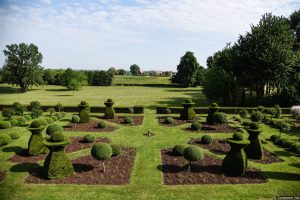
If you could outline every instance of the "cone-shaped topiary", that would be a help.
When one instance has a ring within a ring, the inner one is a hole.
[[[51,179],[63,178],[71,175],[75,172],[74,171],[72,164],[68,158],[64,150],[66,145],[68,145],[70,142],[68,138],[64,137],[64,134],[61,132],[56,132],[52,134],[50,138],[44,141],[44,144],[50,151],[44,162],[44,168],[46,172],[48,178]]]
[[[33,155],[38,155],[47,151],[46,147],[43,144],[43,137],[41,133],[45,127],[41,124],[40,120],[34,120],[31,124],[27,129],[32,133],[28,143],[28,154],[32,156]]]
[[[46,134],[51,136],[53,133],[57,132],[61,132],[63,131],[63,127],[60,125],[56,123],[49,125],[46,130]]]
[[[191,129],[194,130],[199,130],[203,127],[202,126],[200,122],[195,122],[191,124]]]
[[[201,142],[205,144],[209,144],[213,142],[213,138],[209,135],[203,135],[201,138]]]
[[[195,112],[192,107],[196,104],[190,99],[186,99],[182,104],[184,108],[183,109],[180,115],[180,119],[187,120],[192,120],[196,116]]]
[[[215,123],[214,116],[215,113],[219,111],[219,108],[217,103],[212,103],[210,107],[209,106],[209,111],[208,115],[206,119],[207,124],[212,125],[216,124]]]
[[[249,133],[249,137],[250,143],[246,148],[245,146],[245,151],[249,159],[262,159],[263,157],[263,150],[261,142],[259,138],[259,134],[262,132],[259,128],[259,127],[258,123],[252,123],[247,131]]]
[[[184,145],[175,145],[173,148],[173,154],[177,156],[183,156],[184,152],[184,149],[187,147]]]
[[[80,122],[85,123],[89,122],[90,118],[89,113],[89,106],[87,102],[83,101],[81,101],[81,102],[78,106],[79,112]]]
[[[105,101],[104,103],[106,107],[104,114],[104,118],[109,119],[113,119],[115,114],[115,112],[113,106],[114,103],[112,99],[107,99],[106,103]]]
[[[183,155],[185,159],[189,161],[189,165],[188,172],[190,169],[191,163],[195,161],[202,160],[204,158],[204,154],[202,149],[200,147],[193,145],[186,147],[184,151],[184,154]]]
[[[240,177],[244,175],[246,170],[247,164],[247,157],[244,151],[244,147],[251,143],[250,142],[249,140],[235,140],[236,138],[237,137],[230,139],[227,140],[231,147],[230,151],[228,153],[225,157],[222,163],[222,169],[225,175],[230,176],[235,176]]]
[[[117,156],[121,155],[122,151],[122,147],[118,144],[111,144],[112,152],[112,156]]]

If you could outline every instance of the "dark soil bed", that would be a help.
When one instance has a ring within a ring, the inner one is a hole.
[[[29,156],[28,153],[27,149],[22,149],[18,152],[16,152],[16,154],[12,157],[8,159],[9,161],[19,163],[35,163],[46,158],[47,154],[43,154],[36,156]],[[85,143],[82,138],[83,137],[71,137],[71,142],[70,144],[66,146],[65,151],[67,153],[69,153],[77,151],[84,149],[89,148],[94,144],[92,143]],[[112,141],[108,138],[97,138],[95,142],[102,142],[109,143]]]
[[[105,128],[97,128],[98,122],[94,120],[91,120],[87,123],[71,123],[65,126],[64,125],[64,130],[67,131],[75,131],[92,132],[111,132],[115,130],[116,128],[116,127],[109,125]]]
[[[243,177],[228,177],[222,174],[222,160],[214,157],[210,155],[206,154],[203,160],[199,161],[193,163],[189,171],[187,171],[186,161],[181,155],[179,157],[172,155],[172,149],[165,149],[161,151],[162,161],[162,166],[158,166],[163,171],[164,184],[169,185],[192,184],[234,184],[265,183],[266,181],[258,170],[251,169],[247,169],[247,171]]]
[[[198,145],[203,148],[209,149],[211,151],[215,153],[224,154],[228,154],[226,153],[230,151],[230,145],[223,139],[214,140],[211,144],[203,144],[200,139],[192,139],[187,143],[191,144],[195,144]],[[284,161],[275,155],[268,151],[264,149],[263,154],[263,159],[260,160],[248,159],[254,162],[265,164],[275,163]]]
[[[4,180],[6,176],[6,173],[4,171],[0,171],[0,182]]]
[[[160,125],[169,126],[176,126],[188,123],[190,123],[194,122],[199,121],[199,118],[195,118],[192,120],[183,120],[178,117],[171,117],[174,119],[174,123],[172,124],[166,124],[165,121],[166,117],[160,116],[161,117],[157,117],[158,121]]]
[[[103,172],[102,161],[97,160],[89,155],[85,156],[72,160],[72,163],[75,171],[74,175],[62,179],[50,180],[46,179],[42,167],[36,168],[29,171],[30,175],[26,178],[25,183],[52,184],[77,184],[94,185],[98,184],[105,185],[117,185],[128,184],[133,163],[136,152],[134,148],[124,147],[122,155],[115,157],[105,161],[105,166],[106,170]]]
[[[202,123],[202,127],[201,130],[196,131],[191,129],[190,127],[184,128],[183,130],[191,132],[200,133],[198,132],[211,133],[232,133],[235,129],[231,127],[227,124],[215,125],[209,125],[205,123]]]
[[[129,116],[133,119],[133,123],[132,124],[128,124],[124,123],[125,116],[115,116],[115,118],[113,119],[105,119],[104,117],[100,117],[101,119],[111,122],[122,125],[129,126],[137,126],[142,124],[143,122],[143,118],[145,117],[141,116]]]

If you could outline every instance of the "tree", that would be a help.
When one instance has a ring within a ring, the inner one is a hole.
[[[68,89],[73,91],[73,94],[74,96],[74,92],[77,91],[81,90],[82,88],[81,82],[74,78],[72,78],[69,82],[68,86],[67,87]]]
[[[47,69],[43,71],[43,79],[46,84],[51,85],[55,85],[56,83],[56,74],[54,70],[50,69]]]
[[[6,45],[6,49],[3,51],[6,58],[4,63],[3,70],[4,75],[3,76],[6,82],[17,85],[21,87],[21,92],[23,93],[27,91],[29,87],[35,85],[39,85],[43,82],[42,75],[42,67],[39,65],[42,63],[43,55],[39,52],[38,47],[33,44],[27,45],[29,44],[21,43],[17,44]]]
[[[117,69],[117,74],[120,75],[126,75],[126,71],[123,69],[119,69],[118,71]]]
[[[130,70],[133,76],[134,75],[141,75],[140,67],[138,65],[134,64],[130,66]]]
[[[110,67],[107,71],[108,74],[112,77],[117,74],[117,70],[113,67]]]
[[[88,73],[88,77],[89,85],[96,86],[108,86],[112,84],[112,77],[105,71],[91,71],[89,72]]]
[[[300,10],[296,10],[298,11],[294,11],[290,16],[290,19],[289,20],[291,28],[295,31],[297,38],[297,42],[300,42]]]
[[[185,54],[181,59],[179,64],[177,67],[177,73],[171,78],[171,82],[174,84],[177,84],[185,87],[189,87],[193,85],[196,81],[196,76],[198,68],[199,70],[199,65],[196,58],[195,58],[193,53],[188,51]]]

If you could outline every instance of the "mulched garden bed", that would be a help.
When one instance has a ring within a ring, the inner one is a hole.
[[[4,180],[6,176],[6,173],[4,171],[0,171],[0,182]]]
[[[230,133],[234,132],[235,129],[231,127],[227,124],[215,125],[209,125],[205,123],[202,123],[201,122],[202,126],[201,130],[196,131],[191,129],[190,127],[184,128],[183,130],[191,132],[200,133],[198,132],[211,133]]]
[[[45,178],[42,167],[36,168],[29,171],[30,175],[26,178],[25,183],[50,184],[77,184],[94,185],[98,184],[105,185],[117,185],[128,184],[129,182],[130,175],[136,153],[135,148],[123,147],[123,151],[121,155],[110,159],[105,161],[105,166],[106,170],[103,173],[102,162],[104,161],[94,159],[91,155],[84,156],[76,159],[72,160],[72,162],[75,172],[72,176],[61,179],[49,180]]]
[[[191,139],[188,143],[190,144],[194,144],[198,145],[203,148],[210,150],[210,151],[215,153],[226,154],[230,151],[230,147],[229,143],[225,142],[227,141],[223,139],[219,139],[215,140],[210,144],[203,144],[201,141],[201,139],[199,139],[193,138],[195,139]],[[282,162],[283,160],[278,157],[270,152],[264,149],[263,152],[263,159],[261,160],[248,159],[250,160],[257,163],[265,164],[269,164],[273,163]]]
[[[199,121],[200,118],[195,118],[192,120],[183,120],[178,117],[171,117],[174,119],[174,123],[172,124],[166,124],[165,121],[166,117],[164,116],[159,116],[161,117],[157,117],[158,121],[160,125],[169,126],[176,126],[188,123],[190,123],[194,122]]]
[[[133,119],[133,123],[132,124],[128,124],[124,123],[125,116],[115,116],[114,119],[105,119],[104,117],[100,117],[100,119],[101,119],[111,122],[122,125],[129,126],[137,126],[142,124],[143,122],[143,120],[144,116],[129,116]]]
[[[67,131],[74,131],[91,132],[111,132],[117,129],[116,127],[109,125],[108,124],[106,128],[97,128],[98,124],[98,122],[94,120],[91,120],[87,123],[71,123],[65,126],[64,125],[64,130]]]
[[[188,162],[181,156],[174,156],[172,153],[172,149],[167,149],[161,150],[162,162],[162,166],[160,167],[163,173],[164,184],[169,185],[194,184],[234,184],[265,183],[266,181],[258,170],[252,169],[248,169],[243,177],[228,177],[222,174],[222,160],[207,154],[205,154],[204,159],[200,161],[194,162],[191,167],[190,172],[186,170],[188,168],[184,165]]]
[[[29,156],[28,153],[27,149],[23,149],[18,152],[12,157],[7,160],[9,161],[19,163],[35,163],[46,158],[47,154],[41,154],[37,156]],[[84,142],[82,137],[71,137],[71,142],[70,144],[66,146],[65,151],[67,153],[69,153],[92,147],[93,143],[86,143]],[[113,142],[108,138],[98,138],[94,141],[97,142],[103,142],[108,143]]]

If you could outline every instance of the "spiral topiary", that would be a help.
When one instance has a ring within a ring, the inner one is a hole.
[[[10,121],[0,121],[0,129],[6,129],[11,128],[11,124]]]
[[[17,132],[14,132],[10,133],[10,138],[13,139],[19,139],[20,137],[20,136]]]
[[[171,117],[166,117],[165,120],[165,124],[173,124],[174,123],[174,119]]]
[[[18,126],[19,125],[19,121],[16,119],[11,119],[10,121],[12,128],[14,126]]]
[[[187,120],[193,120],[191,119],[195,118],[196,114],[192,107],[196,104],[194,103],[193,103],[191,99],[186,99],[182,104],[184,108],[183,109],[180,115],[180,119]]]
[[[107,128],[107,123],[103,121],[102,121],[98,122],[98,123],[97,127],[100,128]]]
[[[4,133],[0,133],[0,146],[3,146],[8,144],[12,141],[10,136],[8,134]]]
[[[195,130],[200,130],[202,128],[202,124],[198,122],[195,122],[191,124],[191,129],[197,131]]]
[[[42,132],[45,127],[46,126],[42,125],[40,120],[34,120],[27,129],[32,133],[28,143],[28,154],[32,156],[38,155],[47,151],[46,147],[43,144],[43,139]]]
[[[95,140],[96,139],[95,136],[88,134],[84,136],[84,142],[89,143],[93,143]]]
[[[184,145],[176,145],[174,146],[172,151],[174,155],[179,156],[183,156],[184,152],[184,149],[187,147]]]
[[[89,106],[87,102],[83,101],[80,101],[82,102],[78,105],[79,113],[80,121],[81,123],[85,123],[89,122],[90,118],[89,113]]]
[[[128,116],[124,118],[124,123],[127,124],[132,124],[133,122],[133,121],[132,117],[128,117]]]
[[[53,133],[58,132],[63,132],[63,127],[60,125],[56,123],[49,125],[46,130],[46,134],[51,136]]]
[[[189,161],[189,166],[188,171],[190,171],[190,167],[192,162],[196,161],[201,160],[204,158],[204,154],[202,149],[200,147],[193,145],[186,147],[184,151],[184,154],[183,155],[185,159]]]
[[[210,125],[214,125],[215,123],[214,118],[214,114],[219,111],[219,108],[217,103],[212,103],[210,107],[209,106],[209,110],[208,115],[206,119],[206,123]]]
[[[121,155],[122,151],[122,147],[118,144],[111,144],[112,152],[112,156],[117,156]]]
[[[106,107],[105,110],[104,114],[104,118],[109,119],[113,119],[115,114],[115,112],[113,106],[114,103],[112,99],[107,99],[106,103],[105,101],[104,103]]]
[[[213,142],[213,138],[209,135],[203,135],[201,138],[201,142],[205,144],[209,144]]]
[[[249,135],[248,139],[250,140],[250,144],[249,145],[245,147],[245,151],[249,159],[262,159],[263,157],[263,150],[261,142],[259,138],[259,134],[262,132],[259,128],[259,127],[258,123],[255,123],[255,122],[251,124],[249,129],[247,129],[247,131],[249,134]]]

